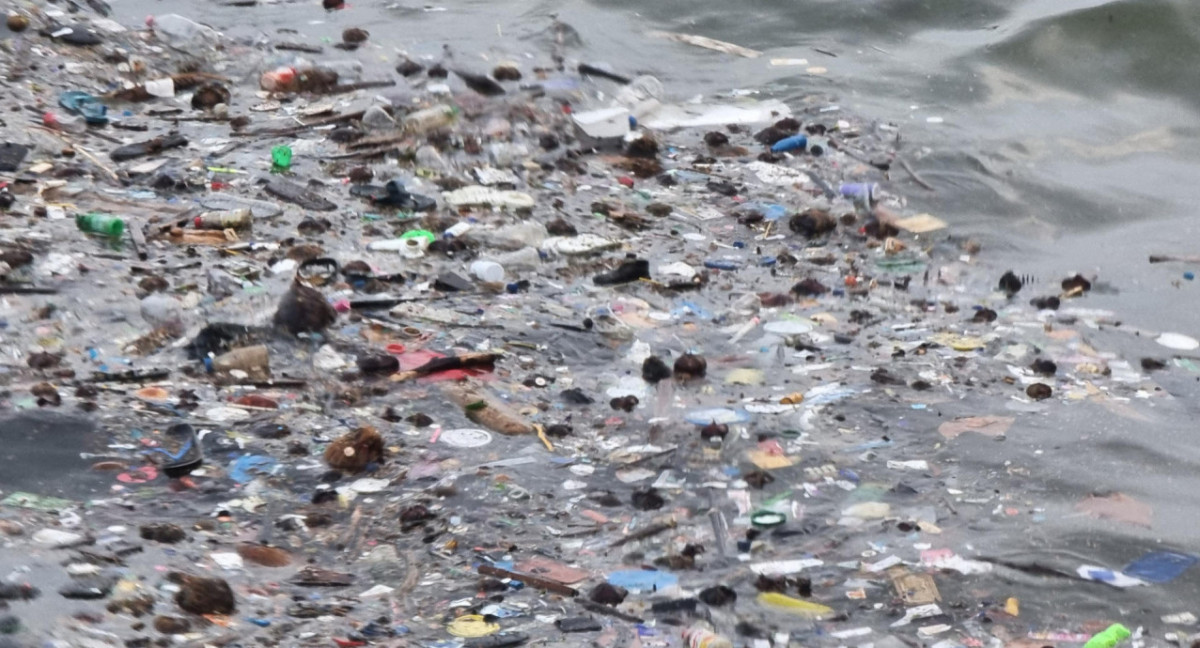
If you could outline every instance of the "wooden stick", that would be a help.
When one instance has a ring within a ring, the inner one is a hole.
[[[642,540],[672,529],[676,528],[676,521],[672,518],[667,521],[655,524],[618,539],[609,545],[609,548],[616,548],[632,542]]]
[[[115,171],[101,162],[93,155],[81,146],[74,143],[54,130],[48,128],[37,126],[32,127],[34,128],[43,131],[59,139],[75,150],[79,152],[91,162],[103,170],[116,182],[120,182],[120,177]]]
[[[142,226],[140,222],[130,222],[129,233],[139,260],[147,260],[149,257],[149,251]]]
[[[513,436],[531,434],[535,432],[532,426],[510,407],[499,400],[482,393],[471,386],[457,385],[444,385],[443,390],[450,399],[463,408],[468,419],[504,435]]]
[[[1177,262],[1190,263],[1200,263],[1200,256],[1184,256],[1162,255],[1149,255],[1149,263]]]
[[[585,609],[595,613],[613,617],[627,622],[640,624],[644,623],[644,619],[639,617],[622,612],[614,608],[585,599],[579,599],[577,602]]]
[[[578,596],[578,591],[566,584],[556,580],[507,570],[488,565],[479,565],[477,571],[482,574],[499,578],[508,578],[520,581],[528,585],[567,597],[574,597]]]
[[[904,158],[897,156],[896,160],[918,185],[930,191],[936,191],[934,187],[922,178],[912,168]]]
[[[496,353],[476,352],[443,358],[436,358],[414,369],[394,374],[389,379],[394,382],[402,382],[434,373],[454,369],[493,367],[495,362],[501,355]]]

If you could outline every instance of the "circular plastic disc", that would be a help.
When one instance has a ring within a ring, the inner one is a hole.
[[[1178,350],[1192,350],[1200,348],[1200,342],[1193,338],[1182,334],[1166,332],[1160,335],[1156,340],[1157,343],[1165,347]]]
[[[481,429],[474,429],[464,428],[458,429],[444,430],[439,436],[438,441],[445,444],[461,448],[472,448],[485,446],[491,443],[492,439],[491,433]]]

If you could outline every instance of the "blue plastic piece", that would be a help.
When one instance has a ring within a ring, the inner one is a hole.
[[[794,150],[804,150],[807,146],[807,137],[804,135],[796,135],[780,140],[773,145],[770,150],[774,153],[781,153]]]
[[[716,259],[712,260],[707,260],[703,263],[706,268],[722,270],[736,270],[740,268],[740,264],[735,261],[727,260]]]
[[[82,115],[86,123],[94,125],[104,125],[108,123],[107,106],[99,102],[97,98],[85,92],[77,91],[64,91],[59,98],[60,106],[72,113]]]
[[[622,570],[610,573],[607,580],[611,584],[619,586],[634,592],[655,591],[676,585],[679,577],[668,572],[647,570]]]
[[[1122,573],[1152,583],[1166,583],[1178,577],[1200,559],[1196,556],[1171,552],[1158,551],[1145,554],[1125,567]]]
[[[253,473],[271,473],[278,465],[278,461],[269,456],[253,455],[243,455],[234,462],[229,471],[230,477],[235,481],[241,483],[248,483],[254,479]]]

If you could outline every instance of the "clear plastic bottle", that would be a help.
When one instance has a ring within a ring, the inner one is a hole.
[[[178,49],[186,49],[216,42],[221,37],[218,31],[177,14],[165,14],[148,17],[146,22],[158,40],[171,47]]]
[[[337,73],[340,82],[345,83],[350,83],[362,80],[364,72],[364,64],[360,61],[356,59],[335,59],[337,60],[322,61],[315,65],[310,65],[307,67],[318,67],[324,70],[331,71]]]
[[[175,335],[182,334],[186,328],[187,314],[183,305],[178,299],[163,294],[157,293],[148,296],[140,301],[140,314],[145,321],[156,329],[164,329]]]
[[[48,112],[43,114],[43,124],[52,129],[67,133],[80,134],[87,130],[87,125],[84,117],[76,115],[67,115]]]
[[[453,106],[446,104],[441,104],[411,113],[404,118],[402,123],[404,130],[412,134],[421,134],[450,125],[457,116],[457,109]]]
[[[423,145],[416,150],[415,157],[415,161],[418,168],[442,172],[451,170],[445,159],[435,147],[428,145]]]
[[[236,210],[206,212],[194,218],[193,225],[199,229],[214,229],[218,230],[231,229],[242,229],[250,227],[252,222],[252,211],[248,208],[234,209]]]
[[[263,345],[237,348],[213,358],[211,362],[212,371],[223,373],[228,373],[234,371],[240,371],[250,374],[265,372],[269,369],[269,348]]]
[[[518,250],[494,257],[496,262],[500,264],[505,268],[515,271],[522,270],[528,271],[537,269],[541,263],[541,258],[538,250],[534,247],[527,246]]]
[[[526,247],[538,247],[545,241],[549,234],[544,225],[535,221],[526,221],[486,230],[480,230],[476,237],[481,239],[495,247],[507,250],[519,250]]]
[[[649,75],[644,75],[635,78],[617,93],[616,100],[631,111],[632,115],[639,120],[659,107],[665,94],[665,89],[662,83],[656,77]]]

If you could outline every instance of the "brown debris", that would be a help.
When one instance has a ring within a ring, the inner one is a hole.
[[[329,467],[348,473],[357,473],[362,471],[371,463],[377,463],[383,459],[384,444],[383,437],[372,427],[363,427],[344,435],[331,443],[324,452],[324,458]]]

